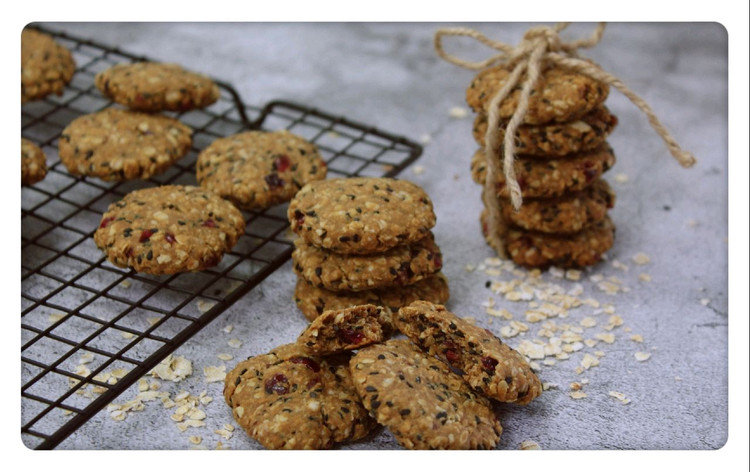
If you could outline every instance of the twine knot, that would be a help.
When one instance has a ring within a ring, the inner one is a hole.
[[[487,162],[483,197],[489,213],[489,241],[499,254],[504,254],[504,247],[498,235],[502,224],[499,204],[495,189],[495,176],[500,173],[500,161],[513,208],[519,210],[522,204],[522,192],[515,173],[515,134],[528,110],[529,98],[545,67],[558,67],[580,73],[616,88],[622,93],[646,115],[651,126],[662,138],[673,157],[684,167],[691,167],[696,161],[692,154],[682,149],[660,122],[647,103],[628,88],[616,77],[606,72],[593,62],[579,57],[577,49],[593,47],[602,39],[605,23],[599,23],[590,37],[563,43],[559,35],[570,23],[559,23],[554,26],[535,26],[526,31],[521,42],[515,47],[488,38],[475,30],[467,28],[444,28],[437,31],[434,38],[435,50],[440,57],[456,65],[475,70],[501,64],[510,71],[503,85],[492,98],[487,106],[488,124],[485,140],[485,151]],[[500,52],[483,61],[469,62],[446,53],[442,46],[442,36],[460,36],[469,37]],[[499,108],[501,103],[520,82],[524,75],[517,107],[505,126],[501,157],[498,132],[500,124]]]

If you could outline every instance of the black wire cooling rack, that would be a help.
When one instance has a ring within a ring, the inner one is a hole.
[[[364,176],[394,176],[420,156],[422,147],[404,138],[297,104],[277,100],[259,108],[245,106],[231,85],[217,81],[222,92],[218,102],[203,110],[171,115],[194,128],[193,146],[189,154],[164,173],[146,181],[112,182],[70,175],[56,155],[59,133],[72,119],[113,105],[92,85],[95,74],[117,63],[149,60],[144,57],[34,25],[72,51],[78,70],[63,94],[22,105],[22,136],[38,144],[45,152],[49,169],[46,179],[32,186],[22,188],[21,245],[21,353],[22,439],[29,448],[52,449],[176,349],[289,259],[293,246],[289,238],[285,204],[260,212],[244,212],[247,232],[216,267],[201,272],[155,277],[112,266],[95,246],[92,236],[106,207],[134,189],[165,184],[195,184],[194,165],[198,152],[215,139],[247,129],[287,129],[315,143],[328,163],[329,177]]]

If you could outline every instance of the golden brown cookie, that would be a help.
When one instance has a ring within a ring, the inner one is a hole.
[[[509,225],[501,236],[504,241],[505,248],[511,260],[518,265],[530,268],[539,268],[543,269],[552,266],[563,268],[581,268],[597,264],[601,259],[603,254],[611,248],[614,242],[615,226],[607,215],[603,220],[579,232],[568,235],[556,235],[522,230]],[[483,210],[480,218],[483,232],[486,238],[488,233],[487,212]]]
[[[456,370],[476,391],[498,401],[520,404],[527,404],[542,393],[541,381],[532,370],[523,355],[511,348],[488,330],[474,325],[446,310],[444,306],[422,301],[417,301],[401,309],[394,317],[394,323],[399,331],[426,352],[439,358]]]
[[[132,191],[120,200],[110,205],[94,235],[95,244],[105,252],[109,261],[113,264],[123,268],[130,267],[137,271],[152,274],[169,274],[192,271],[198,271],[218,265],[225,252],[229,251],[244,232],[245,224],[241,213],[230,203],[199,187],[170,185]]]
[[[522,156],[517,156],[515,160],[516,177],[521,189],[522,197],[543,198],[559,197],[571,192],[579,191],[589,186],[614,165],[616,160],[612,148],[606,143],[595,150],[554,159],[541,159]],[[482,186],[486,177],[486,157],[482,148],[473,155],[471,162],[471,171],[472,179]],[[505,177],[501,171],[496,177],[497,196],[509,198],[509,191],[505,183]]]
[[[370,290],[385,287],[395,287],[413,284],[439,271],[442,266],[442,255],[431,231],[425,237],[414,243],[397,246],[383,253],[372,255],[344,255],[315,247],[300,239],[295,240],[295,249],[292,255],[295,272],[312,284],[320,288],[333,291],[355,291]]]
[[[515,142],[516,153],[527,156],[556,157],[593,150],[603,144],[608,136],[617,124],[617,118],[604,106],[600,106],[591,112],[574,121],[562,123],[551,123],[543,125],[522,125],[517,129]],[[484,147],[488,119],[486,114],[480,112],[475,119],[473,127],[473,135],[476,141],[480,146]],[[501,123],[498,132],[498,143],[502,146],[506,123]]]
[[[602,179],[596,179],[592,184],[582,190],[554,198],[533,198],[525,199],[520,209],[516,212],[509,199],[503,198],[499,199],[502,217],[509,223],[525,230],[556,234],[568,234],[578,232],[604,219],[608,210],[614,207],[615,195],[607,182]]]
[[[22,30],[21,43],[21,93],[22,103],[33,100],[40,99],[51,93],[62,95],[63,89],[71,80],[75,71],[75,63],[71,53],[68,49],[56,42],[51,36],[29,28]]]
[[[408,449],[492,449],[497,445],[502,429],[486,398],[476,392],[446,365],[430,355],[424,353],[407,339],[394,339],[381,344],[375,344],[360,350],[351,359],[350,366],[355,387],[367,409],[377,422],[387,427],[402,446]]]
[[[578,72],[552,67],[542,71],[539,80],[535,85],[529,98],[528,110],[522,122],[531,125],[537,125],[553,122],[569,122],[583,116],[601,105],[608,98],[609,86]],[[488,107],[493,97],[504,85],[512,71],[502,65],[483,70],[474,78],[466,92],[467,103],[476,112],[488,113]],[[500,121],[509,121],[518,105],[523,83],[527,77],[523,74],[518,82],[499,105]]]
[[[220,95],[219,87],[207,76],[186,70],[177,64],[150,62],[139,62],[128,64],[118,64],[95,75],[95,85],[104,95],[116,102],[131,109],[148,112],[171,111],[184,111],[205,107],[217,101]]]
[[[390,309],[368,304],[339,309],[325,311],[313,321],[298,338],[297,343],[310,353],[321,356],[325,356],[358,349],[376,343],[384,341],[392,331],[392,315]]]
[[[46,157],[42,149],[28,139],[21,138],[21,185],[31,185],[44,179],[47,173]]]
[[[315,319],[325,311],[345,308],[358,305],[370,304],[387,307],[395,312],[401,307],[420,299],[427,300],[437,303],[445,303],[449,299],[450,293],[447,280],[441,272],[411,285],[391,288],[384,288],[376,290],[353,292],[346,291],[334,292],[319,288],[312,285],[302,278],[298,278],[295,288],[294,297],[297,306],[307,319],[311,321]]]
[[[398,245],[415,242],[425,237],[436,221],[431,200],[421,187],[409,181],[389,178],[363,177],[352,177],[312,182],[302,188],[292,200],[288,209],[288,216],[292,230],[308,243],[314,246],[345,254],[368,254],[384,252]]]
[[[224,396],[236,421],[250,436],[268,449],[328,449],[339,443],[358,440],[367,435],[375,425],[364,408],[354,388],[347,363],[348,357],[339,358],[333,357],[323,358],[309,355],[299,344],[288,344],[277,348],[268,353],[250,358],[240,363],[226,375]]]
[[[199,154],[196,166],[197,181],[205,188],[231,201],[242,209],[262,209],[288,201],[308,182],[324,179],[328,171],[325,162],[321,157],[316,146],[302,138],[283,129],[282,131],[249,131],[226,137],[217,139]]]
[[[113,108],[109,108],[99,112],[82,116],[72,121],[62,132],[59,142],[59,154],[61,160],[71,174],[93,176],[110,181],[137,179],[146,179],[164,171],[189,151],[192,141],[192,129],[170,117]]]

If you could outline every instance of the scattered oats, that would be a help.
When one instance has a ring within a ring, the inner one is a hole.
[[[592,348],[598,344],[598,340],[588,338],[590,339],[586,339],[583,341],[586,346],[590,348]]]
[[[619,173],[614,176],[614,180],[619,183],[627,183],[629,180],[629,178],[627,174],[621,173]]]
[[[232,432],[225,429],[216,429],[218,430],[214,430],[214,433],[220,436],[224,439],[227,440],[231,439],[232,435]]]
[[[217,302],[216,301],[199,299],[196,304],[198,309],[201,313],[205,313],[215,306]]]
[[[550,275],[557,278],[562,278],[565,276],[566,272],[565,270],[557,267],[550,267],[549,272]]]
[[[494,277],[496,277],[501,275],[501,272],[497,269],[491,268],[485,269],[485,274]]]
[[[522,441],[519,447],[520,450],[540,450],[542,449],[537,442],[536,442],[532,440],[525,440],[523,441]]]
[[[700,301],[700,304],[704,306],[706,306],[710,303],[710,299],[706,298],[702,298]]]
[[[687,222],[687,225],[690,227],[694,227],[698,226],[699,222],[693,219],[689,219]]]
[[[533,371],[538,372],[542,369],[541,368],[539,364],[535,361],[530,361],[529,364],[530,367]]]
[[[214,399],[210,396],[202,396],[199,401],[202,405],[206,405],[212,402],[213,400]]]
[[[415,175],[419,175],[424,173],[425,169],[424,166],[419,165],[415,165],[412,170]]]
[[[130,280],[129,280],[126,279],[121,282],[120,281],[120,286],[124,287],[125,288],[130,288],[132,284]]]
[[[638,334],[634,334],[630,336],[630,340],[640,343],[643,342],[643,338],[642,335]]]
[[[650,275],[646,273],[640,273],[638,277],[639,280],[645,282],[650,282],[652,279]]]
[[[606,355],[604,351],[603,351],[598,350],[594,352],[594,354],[595,356],[600,358],[605,356]]]
[[[229,339],[228,344],[229,346],[234,348],[238,348],[242,346],[242,341],[241,341],[238,339],[234,338],[230,340]]]
[[[581,391],[575,391],[569,393],[569,396],[574,399],[582,399],[587,397],[587,395],[585,392]]]
[[[518,330],[513,328],[507,325],[500,328],[500,335],[504,338],[511,338],[519,334]]]
[[[645,265],[649,263],[650,263],[650,257],[646,254],[642,252],[639,252],[632,257],[633,262],[634,262],[638,265]]]
[[[676,376],[675,375],[674,380],[678,382],[683,380],[682,379],[682,378],[678,376]]]
[[[579,270],[572,269],[568,269],[565,274],[566,279],[576,281],[580,280],[582,272]]]
[[[233,359],[233,355],[226,353],[221,353],[217,355],[218,358],[224,361],[228,361],[232,359]]]
[[[198,436],[190,436],[189,439],[189,441],[193,444],[197,445],[201,443],[202,441],[202,437]]]
[[[547,316],[543,313],[539,311],[535,311],[529,310],[530,311],[526,311],[525,316],[526,321],[533,323],[543,321],[547,319]]]
[[[615,268],[623,271],[626,272],[629,270],[629,267],[618,260],[613,260],[611,264]]]
[[[648,360],[651,356],[651,354],[646,352],[642,352],[638,351],[634,355],[637,361],[642,362]]]
[[[427,144],[431,142],[432,138],[431,135],[427,134],[423,134],[420,138],[420,142],[423,144]]]
[[[67,416],[73,413],[72,412],[72,411],[65,409],[61,409],[61,413],[63,416]]]
[[[581,362],[581,367],[582,367],[586,370],[587,370],[592,367],[595,367],[599,365],[599,360],[595,357],[587,353],[585,353],[583,358]]]
[[[225,364],[220,366],[207,366],[203,368],[204,375],[206,384],[208,383],[224,381],[226,377],[226,368]]]
[[[579,382],[571,382],[570,386],[569,386],[571,391],[578,391],[582,389],[583,387],[583,383]]]
[[[471,264],[467,264],[464,268],[465,271],[471,273],[469,272],[473,272],[476,268],[476,266]]]
[[[48,321],[52,324],[57,322],[61,320],[65,315],[62,313],[56,313],[58,312],[48,315]]]
[[[469,113],[467,109],[463,107],[457,106],[450,108],[449,115],[451,118],[460,119],[467,117]]]
[[[522,354],[532,359],[545,359],[544,345],[533,342],[532,341],[524,340],[519,345],[516,350]]]
[[[197,409],[193,409],[195,410],[191,410],[188,414],[188,418],[192,420],[202,420],[206,418],[206,414],[204,411]]]
[[[556,365],[556,361],[553,359],[545,359],[542,363],[547,366],[552,366]]]
[[[113,420],[118,421],[123,421],[126,417],[127,415],[125,411],[119,410],[115,410],[110,413],[110,416]]]
[[[597,284],[597,287],[602,291],[608,294],[608,295],[612,295],[617,294],[621,287],[616,283],[609,281],[602,281]]]
[[[574,342],[572,343],[563,345],[561,349],[565,352],[568,353],[578,352],[584,348],[584,344],[580,342]]]
[[[560,353],[555,355],[556,359],[561,360],[566,360],[570,358],[569,354],[565,353],[566,352],[562,352]]]
[[[597,323],[595,319],[591,317],[585,317],[580,321],[580,325],[586,328],[590,328],[595,327]]]
[[[170,354],[153,369],[149,372],[152,376],[163,380],[180,381],[189,376],[192,375],[192,362],[181,356],[175,357]]]
[[[598,308],[601,306],[600,305],[599,301],[596,300],[591,298],[587,298],[587,299],[582,300],[582,303],[586,305],[590,306],[594,308]]]
[[[162,319],[159,317],[148,317],[150,318],[146,318],[146,319],[150,326],[152,326],[154,325]]]
[[[603,307],[602,311],[607,314],[611,314],[610,315],[615,313],[615,308],[613,305],[609,304],[608,304]]]
[[[595,335],[596,339],[604,342],[608,344],[611,344],[615,342],[616,336],[611,333],[599,333]]]
[[[630,399],[626,398],[626,396],[622,393],[615,391],[609,391],[608,395],[618,400],[623,404],[626,405],[630,403],[631,401]]]
[[[593,282],[597,283],[602,281],[603,279],[604,281],[604,276],[600,274],[594,274],[590,276],[590,280]]]
[[[555,390],[559,388],[559,385],[554,383],[543,382],[542,385],[542,390],[545,391],[551,390]]]
[[[329,130],[327,134],[328,136],[335,139],[336,138],[340,138],[341,136],[339,133],[333,130]]]
[[[222,331],[228,334],[232,332],[233,328],[233,325],[228,325],[223,328],[222,327]]]
[[[148,380],[144,379],[146,378],[142,378],[138,380],[138,388],[139,392],[149,391],[149,385]]]
[[[124,331],[120,331],[121,336],[125,339],[131,339],[136,336],[132,333]]]
[[[508,310],[504,309],[497,310],[492,308],[487,308],[486,311],[489,315],[503,318],[507,320],[511,320],[513,319],[513,315]]]
[[[89,352],[85,352],[80,356],[79,360],[79,364],[86,364],[92,362],[94,359],[94,354]]]

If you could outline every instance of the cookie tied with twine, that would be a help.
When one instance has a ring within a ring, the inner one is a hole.
[[[605,71],[592,61],[578,55],[578,49],[594,47],[601,40],[606,23],[599,23],[590,37],[568,42],[562,41],[559,35],[570,23],[558,23],[554,27],[538,26],[527,30],[522,41],[516,47],[492,40],[471,28],[442,28],[435,33],[434,46],[438,55],[447,61],[464,68],[479,70],[495,66],[501,66],[510,72],[503,84],[490,100],[486,111],[488,124],[485,139],[485,151],[487,167],[483,196],[489,215],[488,242],[501,255],[506,253],[500,235],[504,230],[500,206],[495,193],[496,174],[503,172],[513,206],[517,211],[522,205],[522,192],[514,170],[516,129],[523,123],[529,108],[529,97],[546,69],[559,68],[578,73],[615,88],[622,93],[646,115],[652,127],[662,138],[673,157],[685,168],[692,166],[696,160],[692,154],[682,149],[658,119],[648,104],[613,75]],[[468,37],[500,52],[487,59],[476,62],[466,61],[446,53],[442,45],[444,36],[459,36]],[[502,150],[500,145],[499,130],[501,121],[500,106],[520,84],[521,89],[516,108],[505,124]]]

